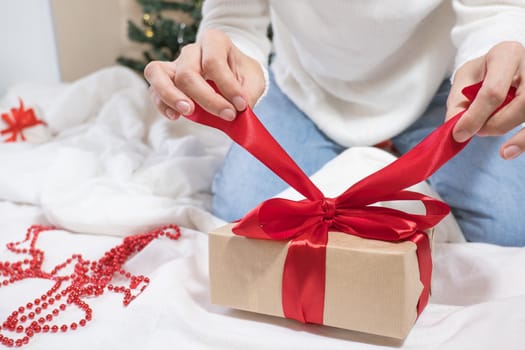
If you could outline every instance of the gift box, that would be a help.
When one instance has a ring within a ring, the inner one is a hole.
[[[334,198],[326,198],[267,131],[249,108],[230,123],[209,114],[197,105],[195,113],[188,117],[193,121],[220,129],[264,164],[305,198],[297,201],[279,198],[272,198],[260,204],[239,221],[211,232],[209,238],[210,292],[212,303],[255,312],[294,319],[301,322],[327,325],[401,339],[405,338],[415,321],[428,302],[432,269],[430,241],[425,231],[430,230],[450,212],[449,207],[440,200],[406,189],[428,178],[469,143],[457,143],[452,136],[452,130],[463,112],[450,119],[407,153],[384,168],[364,178]],[[416,214],[376,204],[385,201],[420,201],[424,207],[425,214]],[[464,94],[472,101],[481,87],[480,83],[463,89]],[[515,91],[511,89],[504,105],[513,98]]]
[[[7,111],[0,110],[0,142],[10,142],[25,141],[31,143],[40,143],[48,141],[51,137],[51,132],[44,120],[39,119],[40,112],[33,107],[26,107],[22,99],[19,99],[17,108],[14,106]]]
[[[329,232],[326,257],[326,280],[324,308],[324,325],[332,326],[396,338],[405,338],[415,322],[417,315],[417,306],[423,287],[420,277],[415,243],[410,241],[397,243],[366,239],[338,232]],[[243,310],[284,317],[282,305],[282,277],[288,246],[287,241],[255,240],[233,234],[232,229],[233,224],[228,224],[209,233],[209,263],[211,303]]]

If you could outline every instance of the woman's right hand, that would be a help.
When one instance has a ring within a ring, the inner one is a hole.
[[[231,121],[236,117],[238,111],[244,110],[248,105],[253,106],[265,90],[265,81],[262,69],[258,62],[242,53],[232,42],[226,34],[217,30],[207,30],[196,43],[187,45],[182,49],[178,58],[174,62],[160,61],[152,61],[146,67],[144,73],[145,77],[150,84],[150,93],[157,108],[163,115],[173,120],[178,119],[182,115],[191,115],[194,110],[194,101],[207,111],[224,119]],[[206,81],[212,79],[223,96],[216,93]]]

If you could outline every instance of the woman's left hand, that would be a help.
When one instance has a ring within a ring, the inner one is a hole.
[[[517,42],[502,42],[494,47],[485,55],[467,62],[458,69],[455,76],[447,103],[447,120],[468,106],[468,109],[460,119],[454,128],[453,136],[456,141],[463,142],[476,134],[483,136],[498,136],[506,133],[525,122],[525,47]],[[512,159],[518,157],[525,149],[525,128],[505,142],[500,149],[500,155],[505,159]],[[469,101],[462,95],[461,91],[464,87],[475,83],[484,80],[484,82],[475,100],[469,105]],[[511,85],[517,88],[516,96],[513,101],[493,115],[494,111],[499,107],[504,100]]]

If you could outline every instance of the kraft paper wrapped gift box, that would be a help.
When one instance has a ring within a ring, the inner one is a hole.
[[[423,230],[430,230],[450,212],[446,204],[434,198],[406,189],[426,179],[466,146],[468,142],[458,143],[452,138],[452,130],[463,112],[459,113],[434,131],[410,151],[384,168],[361,180],[335,198],[326,197],[311,181],[267,131],[248,107],[231,123],[216,117],[196,105],[195,113],[187,117],[196,122],[222,130],[291,186],[304,196],[303,200],[270,199],[260,204],[232,226],[226,226],[211,233],[209,239],[210,286],[212,302],[241,309],[291,318],[304,322],[312,322],[397,338],[404,338],[428,301],[432,267],[429,240]],[[426,214],[420,215],[392,209],[376,207],[374,202],[401,201],[419,201],[424,204]],[[462,90],[464,94],[471,102],[482,86],[478,83]],[[512,99],[515,91],[510,91],[504,104]]]
[[[396,338],[405,338],[415,322],[417,315],[417,304],[423,288],[420,277],[415,243],[409,241],[397,243],[366,239],[337,232],[330,232],[327,248],[326,261],[326,281],[324,315],[324,325],[332,326]],[[211,303],[243,310],[284,317],[281,301],[283,267],[288,249],[288,242],[252,239],[232,234],[232,223],[211,232],[209,236],[209,258]]]
[[[419,270],[415,244],[411,242],[394,243],[366,239],[342,233],[330,232],[327,246],[325,303],[324,308],[324,324],[373,334],[379,334],[396,338],[405,338],[417,318],[416,306],[423,287],[419,277]],[[209,235],[209,256],[210,290],[212,303],[242,310],[283,317],[282,298],[282,281],[283,269],[288,247],[288,241],[255,240],[232,234],[233,223],[213,230]],[[371,148],[353,148],[346,151],[310,179],[328,196],[334,196],[342,192],[350,185],[378,170],[396,158],[382,150]],[[377,204],[410,212],[424,213],[424,208],[417,203],[385,203]],[[451,231],[459,232],[456,222],[449,216],[435,228],[441,237]],[[409,189],[433,196],[436,195],[427,184],[420,183]],[[278,195],[279,197],[297,200],[302,196],[290,189]],[[431,245],[434,237],[434,229],[428,231]]]
[[[263,128],[253,114],[237,118],[239,124],[221,125],[235,137],[241,136],[240,142],[246,141],[248,150],[306,198],[298,201],[275,198],[261,203],[236,224],[221,228],[209,234],[209,260],[211,297],[212,303],[256,312],[401,339],[405,338],[428,299],[431,270],[429,239],[423,230],[429,230],[449,213],[449,207],[439,200],[405,189],[422,181],[446,160],[446,156],[430,161],[418,148],[355,184],[335,198],[326,197],[297,166]],[[383,201],[416,200],[424,203],[426,214],[413,214],[385,207],[369,206]],[[421,147],[430,147],[429,142],[439,142],[443,135],[438,134]],[[252,143],[247,135],[255,135],[261,143]],[[346,232],[330,232],[337,228]],[[215,125],[218,118],[210,119]]]
[[[265,131],[254,116],[237,117],[240,123],[233,126],[223,125],[235,138],[239,133],[248,144],[247,149],[307,199],[301,200],[271,199],[260,204],[237,223],[221,228],[209,234],[209,261],[211,301],[216,304],[256,312],[401,339],[405,338],[428,300],[431,270],[429,239],[423,230],[429,230],[449,213],[449,208],[439,200],[405,189],[422,181],[446,161],[446,156],[431,160],[418,148],[355,184],[335,198],[327,198],[297,166]],[[384,201],[417,200],[424,203],[426,213],[422,215],[369,205]],[[434,147],[448,130],[442,130],[421,147]],[[250,143],[250,135],[255,133],[260,143]],[[339,227],[346,232],[330,232]],[[210,119],[215,125],[218,118]]]

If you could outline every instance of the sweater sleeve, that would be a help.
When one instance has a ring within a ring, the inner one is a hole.
[[[199,36],[205,29],[215,29],[223,31],[229,36],[236,47],[240,49],[243,53],[251,57],[260,63],[263,71],[266,83],[266,87],[264,95],[268,86],[268,73],[267,68],[268,58],[271,48],[271,44],[267,36],[267,30],[270,22],[269,11],[269,0],[205,0],[203,6],[202,11],[203,17],[199,29]]]
[[[525,0],[453,0],[453,4],[456,15],[456,24],[452,31],[452,39],[457,49],[454,72],[466,62],[485,54],[495,45],[504,41],[517,41],[525,46]]]

